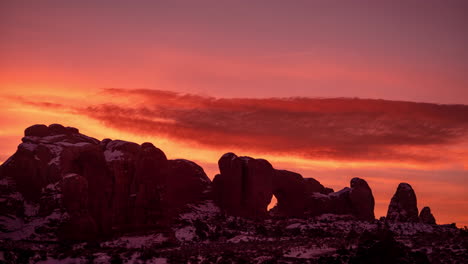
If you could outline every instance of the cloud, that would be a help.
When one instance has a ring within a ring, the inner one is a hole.
[[[106,89],[103,93],[109,97],[128,98],[133,104],[118,105],[111,102],[89,106],[78,110],[79,113],[99,120],[112,127],[140,134],[161,136],[181,141],[188,141],[214,148],[227,148],[246,149],[275,154],[297,155],[308,158],[346,160],[395,160],[430,161],[441,159],[441,155],[434,153],[433,149],[453,144],[466,139],[468,134],[468,105],[447,105],[379,100],[340,98],[329,99],[319,98],[272,98],[260,99],[238,98],[217,98],[163,91],[139,89],[138,90]]]
[[[468,137],[468,105],[444,105],[396,101],[350,98],[218,98],[165,91],[142,89],[129,90],[123,89],[104,89],[100,94],[102,103],[87,105],[65,105],[55,102],[35,102],[19,99],[21,103],[41,108],[66,110],[98,120],[110,127],[142,135],[163,137],[182,142],[193,142],[209,148],[220,149],[246,150],[275,155],[299,156],[310,159],[325,159],[355,161],[385,161],[430,162],[453,158],[456,154],[449,152],[447,148],[466,141]]]

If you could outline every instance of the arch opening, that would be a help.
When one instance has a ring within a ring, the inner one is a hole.
[[[269,211],[276,206],[278,201],[276,196],[274,195],[273,194],[270,202],[267,207],[267,211]]]

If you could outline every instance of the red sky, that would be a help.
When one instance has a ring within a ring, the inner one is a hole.
[[[109,137],[139,142],[150,141],[165,151],[170,158],[185,158],[198,161],[212,178],[217,171],[215,163],[224,152],[234,151],[238,154],[268,158],[275,167],[297,171],[336,189],[346,186],[352,177],[363,177],[370,183],[377,201],[376,216],[384,215],[390,198],[400,181],[410,182],[417,192],[420,208],[429,205],[442,223],[455,222],[468,225],[467,173],[468,167],[467,135],[468,117],[468,36],[466,32],[468,4],[464,1],[426,1],[417,3],[405,1],[296,1],[292,4],[281,1],[236,1],[230,4],[223,1],[106,1],[17,1],[0,2],[0,102],[3,106],[0,116],[0,162],[15,151],[25,127],[35,123],[58,123],[78,127],[84,133],[98,138]]]

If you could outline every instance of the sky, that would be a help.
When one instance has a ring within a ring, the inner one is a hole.
[[[14,153],[26,127],[38,123],[58,123],[79,128],[82,133],[101,139],[106,137],[138,142],[150,141],[163,150],[169,158],[187,158],[201,164],[211,179],[218,172],[217,161],[224,152],[267,158],[277,169],[288,169],[316,179],[336,191],[348,185],[351,177],[362,177],[368,181],[376,199],[376,216],[385,215],[389,201],[399,182],[409,182],[417,193],[419,209],[429,205],[439,222],[468,225],[468,74],[468,36],[466,32],[468,3],[464,1],[254,1],[31,1],[0,1],[0,163]]]

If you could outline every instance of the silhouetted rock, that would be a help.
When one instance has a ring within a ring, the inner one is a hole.
[[[188,203],[199,201],[206,197],[211,187],[211,182],[210,180],[202,168],[192,161],[181,159],[174,160],[169,160],[169,169],[167,183],[168,188],[167,193],[167,199],[169,204],[169,208],[174,209],[179,208]]]
[[[88,180],[84,177],[74,173],[69,173],[63,177],[61,182],[62,196],[62,203],[64,208],[68,213],[69,216],[67,220],[61,224],[57,235],[63,240],[88,240],[94,238],[98,233],[98,229],[94,218],[90,216],[88,197],[89,197]]]
[[[366,220],[371,221],[375,219],[374,212],[375,201],[373,196],[372,191],[365,180],[358,178],[353,178],[350,183],[351,189],[349,196],[352,206],[352,212],[354,216],[361,220]]]
[[[313,178],[304,178],[299,174],[290,171],[273,169],[267,161],[245,157],[238,157],[232,153],[225,153],[218,162],[221,174],[216,175],[213,184],[215,197],[218,204],[229,214],[241,216],[256,217],[264,215],[272,193],[277,199],[277,205],[272,209],[272,213],[277,216],[292,217],[315,216],[327,213],[346,215],[352,215],[361,220],[374,221],[374,200],[371,189],[364,180],[357,178],[351,180],[350,187],[337,192],[325,187]]]
[[[210,187],[210,181],[201,167],[192,162],[184,160],[168,161],[164,153],[150,143],[137,144],[130,142],[106,139],[102,141],[80,134],[78,129],[55,124],[48,126],[42,125],[35,125],[25,129],[25,135],[15,154],[0,166],[0,177],[7,185],[1,196],[5,204],[0,201],[0,214],[8,213],[21,218],[41,216],[60,219],[60,226],[56,233],[61,239],[74,240],[85,240],[109,235],[114,230],[120,231],[143,230],[165,226],[178,210],[188,204],[196,202],[206,196]]]
[[[422,223],[435,225],[436,223],[436,222],[435,218],[431,212],[431,209],[428,207],[424,207],[421,211],[419,215],[419,218]]]
[[[406,183],[400,183],[398,187],[396,192],[392,198],[389,206],[386,218],[387,221],[408,222],[417,222],[419,221],[416,196],[414,191],[410,185]]]
[[[24,134],[26,136],[44,137],[49,135],[50,132],[48,127],[45,125],[41,124],[37,124],[29,127],[25,129]]]
[[[268,161],[260,159],[255,159],[248,157],[238,157],[232,153],[227,153],[222,156],[218,162],[220,174],[216,176],[214,180],[215,196],[217,203],[228,213],[233,215],[257,218],[264,218],[267,214],[267,207],[271,200],[272,196],[272,180],[274,169]]]
[[[366,181],[359,178],[353,178],[350,183],[350,188],[346,187],[339,191],[330,193],[322,191],[322,193],[316,192],[307,195],[306,209],[308,215],[315,216],[328,213],[342,215],[351,215],[361,220],[371,221],[375,219],[374,214],[374,206],[375,204],[372,192]]]
[[[333,189],[327,188],[323,186],[320,182],[313,178],[304,178],[304,182],[306,189],[306,193],[315,193],[315,192],[324,194],[328,194],[333,192]]]
[[[299,217],[304,215],[305,207],[306,196],[306,192],[309,191],[307,188],[308,187],[302,176],[299,174],[285,170],[275,170],[273,176],[273,193],[277,199],[277,204],[275,209],[278,215],[293,217]]]

